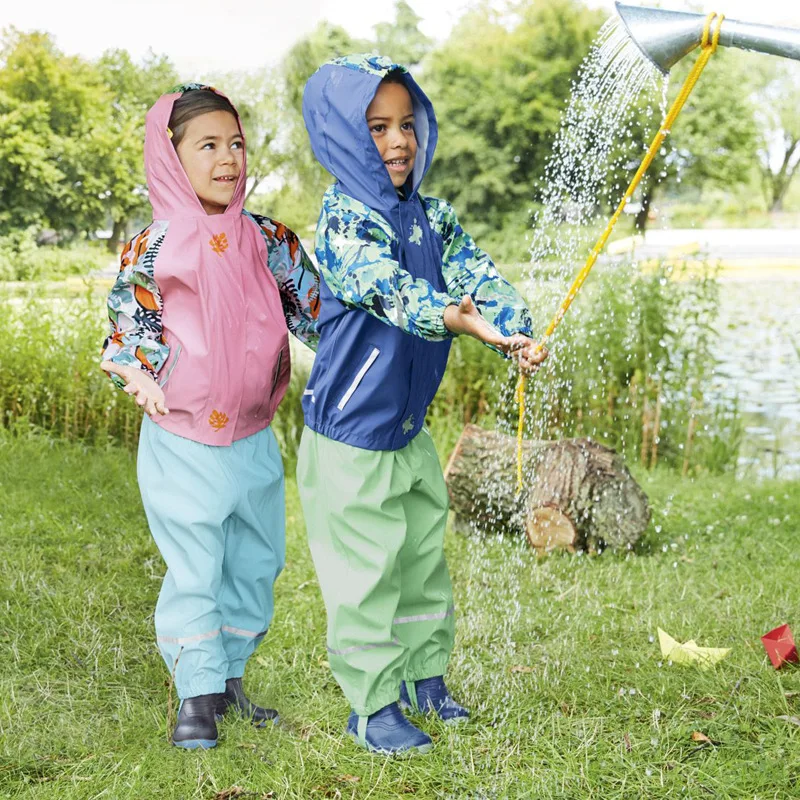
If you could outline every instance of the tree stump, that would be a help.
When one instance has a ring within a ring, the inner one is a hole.
[[[584,438],[555,441],[524,440],[524,488],[519,497],[516,492],[516,438],[494,431],[487,431],[475,425],[467,424],[444,471],[458,530],[527,536],[531,545],[542,552],[562,547],[572,552],[578,549],[597,551],[607,548],[628,549],[640,538],[649,523],[650,511],[646,495],[627,469],[622,458],[615,451]]]

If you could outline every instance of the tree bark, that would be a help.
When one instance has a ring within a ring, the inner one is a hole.
[[[642,195],[641,208],[637,214],[635,220],[635,227],[638,232],[644,234],[648,225],[649,219],[649,213],[655,193],[655,187],[652,182],[649,182]]]
[[[528,440],[524,442],[524,489],[518,496],[516,492],[516,441],[513,437],[467,424],[458,442],[445,472],[457,529],[463,532],[494,533],[526,536],[533,547],[545,551],[558,548],[598,551],[607,548],[629,549],[643,534],[649,522],[650,512],[646,495],[630,474],[622,458],[610,449],[584,438],[550,442]]]
[[[126,232],[126,220],[113,220],[113,228],[111,236],[107,241],[107,248],[109,252],[116,254],[119,252],[119,244],[121,240],[127,239]]]

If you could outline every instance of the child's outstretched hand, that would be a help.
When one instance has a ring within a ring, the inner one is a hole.
[[[469,335],[486,344],[491,345],[517,360],[522,372],[529,375],[534,373],[548,356],[548,351],[530,338],[520,334],[508,337],[504,336],[483,318],[469,295],[465,295],[458,306],[452,304],[446,308],[444,314],[444,322],[447,329],[457,335]]]
[[[153,419],[158,415],[168,415],[169,411],[165,404],[165,396],[160,386],[146,373],[133,367],[120,365],[110,361],[103,361],[100,366],[104,371],[116,374],[122,378],[126,384],[123,391],[135,397],[137,404],[143,407],[145,412]]]
[[[486,344],[494,346],[506,353],[511,350],[511,337],[505,337],[495,328],[486,321],[480,313],[469,295],[465,295],[459,305],[449,305],[444,312],[444,323],[446,328],[455,335],[469,335]]]
[[[512,357],[518,362],[520,370],[523,374],[529,376],[535,373],[548,356],[549,352],[545,347],[534,340],[521,334],[510,337],[511,345],[509,352]]]

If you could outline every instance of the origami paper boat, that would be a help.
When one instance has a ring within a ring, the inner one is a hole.
[[[768,655],[775,669],[780,669],[783,663],[798,662],[798,652],[790,629],[787,623],[772,630],[760,638]]]
[[[698,646],[694,640],[681,644],[664,631],[658,627],[659,642],[662,654],[666,658],[677,664],[696,664],[702,669],[706,669],[724,659],[730,653],[730,648],[714,648]]]

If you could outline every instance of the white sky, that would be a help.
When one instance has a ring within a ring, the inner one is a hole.
[[[138,60],[151,48],[156,53],[168,55],[184,78],[237,69],[251,69],[277,61],[290,46],[324,19],[340,25],[356,36],[370,36],[375,23],[392,20],[395,0],[209,0],[2,0],[0,28],[12,26],[25,31],[43,29],[54,35],[60,48],[67,53],[95,58],[108,48],[125,48]],[[735,19],[772,24],[786,24],[800,28],[800,2],[796,0],[698,0],[694,3],[687,0],[627,0],[633,4],[654,5],[676,10],[719,11]],[[455,21],[476,0],[408,0],[410,4],[423,19],[422,30],[436,39],[445,39]],[[593,5],[613,9],[613,0],[588,0]]]

